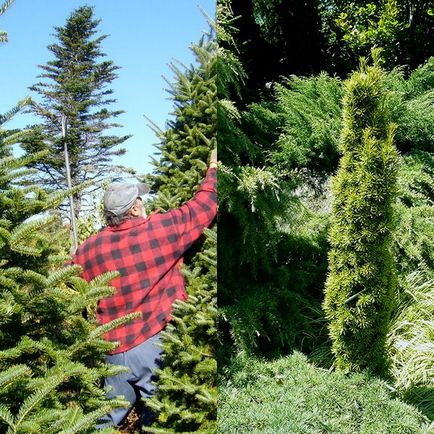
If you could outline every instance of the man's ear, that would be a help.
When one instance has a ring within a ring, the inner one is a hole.
[[[141,203],[137,203],[140,201],[136,200],[135,204],[133,206],[129,211],[131,216],[136,217],[141,216]]]

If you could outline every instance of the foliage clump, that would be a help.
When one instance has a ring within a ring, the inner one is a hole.
[[[303,354],[297,352],[289,356],[270,361],[247,358],[241,354],[232,363],[230,381],[222,382],[219,391],[219,423],[218,433],[223,434],[253,433],[258,434],[316,434],[321,433],[364,434],[387,434],[391,433],[430,434],[434,432],[427,419],[413,407],[395,398],[386,383],[365,373],[359,373],[348,376],[340,372],[330,372],[310,364]]]
[[[316,82],[305,84],[293,79],[300,96],[293,118],[289,117],[290,107],[285,111],[272,100],[246,106],[240,100],[240,91],[245,85],[246,71],[240,61],[241,47],[237,46],[231,2],[220,1],[218,38],[224,42],[220,46],[220,70],[218,85],[218,129],[219,155],[222,162],[219,172],[219,238],[218,249],[219,327],[220,333],[219,364],[222,368],[237,351],[244,351],[249,354],[274,355],[302,346],[308,351],[316,346],[316,337],[324,324],[319,299],[326,268],[326,219],[303,206],[299,188],[304,177],[297,165],[300,161],[311,162],[313,153],[308,147],[297,149],[300,141],[293,139],[286,154],[294,157],[286,166],[283,149],[278,159],[276,141],[280,138],[287,119],[289,124],[301,124],[304,116],[297,112],[303,107],[302,88],[310,88],[315,95]],[[305,138],[311,130],[307,125]],[[314,111],[320,109],[312,104]],[[318,313],[321,319],[316,321]]]

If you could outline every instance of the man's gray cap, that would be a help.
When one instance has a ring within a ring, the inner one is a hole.
[[[128,211],[134,204],[136,199],[141,196],[149,193],[150,189],[146,184],[141,183],[135,184],[115,182],[109,186],[104,195],[103,201],[105,210],[117,216],[121,215]]]

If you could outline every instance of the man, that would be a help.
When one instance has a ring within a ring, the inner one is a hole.
[[[111,282],[116,289],[115,294],[99,301],[96,313],[98,322],[104,324],[133,312],[140,312],[140,316],[106,333],[105,340],[120,343],[106,358],[107,363],[127,366],[131,372],[107,378],[104,385],[113,387],[108,397],[123,395],[130,404],[129,408],[115,409],[100,421],[98,427],[119,426],[125,418],[138,398],[152,396],[155,388],[153,382],[155,369],[159,366],[162,350],[154,344],[159,342],[161,332],[171,317],[172,304],[177,299],[186,299],[184,281],[180,271],[184,252],[199,238],[203,231],[214,219],[217,209],[216,181],[217,151],[212,150],[209,168],[205,178],[194,197],[180,207],[165,213],[155,213],[147,217],[143,207],[141,196],[150,192],[145,184],[112,183],[104,195],[104,210],[108,226],[87,240],[77,249],[72,262],[81,265],[83,278],[89,281],[100,274],[110,271],[118,271],[120,275]],[[152,422],[150,414],[143,414],[143,423],[148,425]]]

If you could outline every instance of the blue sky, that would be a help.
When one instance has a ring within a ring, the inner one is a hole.
[[[108,58],[123,69],[118,70],[118,78],[111,84],[117,103],[110,108],[127,111],[116,120],[125,127],[111,131],[120,134],[134,134],[124,145],[128,153],[114,162],[134,168],[138,173],[146,173],[152,169],[149,156],[157,151],[152,145],[159,142],[147,125],[144,114],[163,129],[173,107],[166,90],[167,85],[163,77],[172,79],[172,74],[167,64],[176,59],[188,65],[195,60],[188,46],[198,41],[203,32],[209,28],[200,8],[214,18],[217,0],[124,0],[96,0],[90,1],[68,0],[16,0],[6,13],[0,17],[0,29],[8,32],[9,42],[0,46],[0,80],[1,84],[0,113],[4,113],[24,97],[31,94],[28,87],[35,83],[41,71],[36,65],[44,64],[53,57],[46,46],[55,41],[52,35],[54,26],[63,26],[67,18],[75,8],[84,5],[94,6],[95,17],[102,19],[99,28],[101,34],[109,35],[101,45]],[[35,120],[29,116],[20,114],[7,124],[8,128],[23,127]]]

